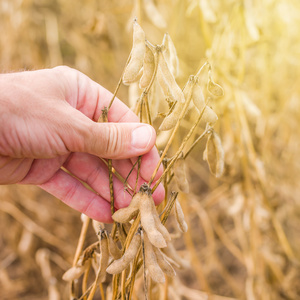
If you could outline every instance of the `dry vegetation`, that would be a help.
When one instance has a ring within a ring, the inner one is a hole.
[[[117,95],[137,112],[143,122],[152,122],[158,133],[157,145],[162,152],[162,159],[167,171],[162,179],[168,191],[165,203],[157,211],[152,207],[150,188],[146,185],[135,195],[129,208],[114,215],[115,225],[91,224],[90,220],[67,207],[59,201],[33,186],[0,186],[0,273],[1,299],[69,299],[71,294],[76,299],[145,299],[256,299],[300,299],[300,259],[298,250],[300,246],[299,159],[300,77],[299,50],[300,4],[298,0],[254,0],[234,1],[210,0],[156,1],[154,9],[150,0],[124,1],[89,0],[85,1],[56,0],[0,0],[0,70],[4,72],[52,67],[63,63],[76,68],[114,92],[121,76],[126,84],[136,81],[136,73],[144,64],[144,72],[139,84],[121,85]],[[132,21],[135,16],[138,20],[138,35],[134,38],[131,58],[123,74],[132,44]],[[179,63],[178,69],[171,39],[176,47]],[[155,101],[160,97],[165,99],[167,89],[168,100]],[[134,57],[140,64],[132,66]],[[128,223],[134,216],[136,221]],[[81,297],[87,289],[87,296]],[[185,109],[190,111],[184,116]]]

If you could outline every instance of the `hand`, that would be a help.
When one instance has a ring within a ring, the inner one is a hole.
[[[139,123],[138,117],[125,105],[119,99],[115,99],[108,113],[108,123],[97,123],[102,109],[109,104],[112,94],[80,72],[67,67],[58,67],[51,69],[0,75],[0,184],[11,184],[16,183],[38,185],[73,208],[101,222],[111,222],[108,168],[100,158],[113,158],[113,166],[124,179],[131,169],[137,156],[143,155],[138,186],[149,180],[159,160],[158,152],[154,146],[156,137],[154,129],[149,125]],[[124,189],[124,184],[114,176],[115,208],[121,208],[126,206],[130,203],[131,197]],[[160,185],[152,196],[157,205],[164,199],[164,188]],[[134,188],[137,174],[136,168],[128,179],[128,184]],[[91,191],[82,182],[87,183],[95,192]],[[160,176],[162,172],[161,167],[156,177]]]

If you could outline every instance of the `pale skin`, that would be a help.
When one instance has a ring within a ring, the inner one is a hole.
[[[139,123],[139,119],[126,105],[116,98],[108,113],[108,123],[96,123],[103,108],[108,106],[112,97],[111,93],[85,75],[73,69],[66,67],[57,67],[52,69],[16,73],[0,74],[0,184],[31,184],[36,185],[58,198],[68,205],[92,218],[102,222],[111,222],[109,183],[107,166],[100,158],[106,159],[113,158],[113,165],[119,174],[125,178],[139,155],[143,155],[138,186],[149,180],[159,160],[159,155],[154,145],[156,137],[154,129],[149,125]],[[131,202],[131,197],[124,189],[124,184],[114,176],[115,208],[121,208],[126,206]],[[164,197],[164,190],[161,184],[152,195],[156,204],[160,203]],[[137,174],[136,168],[128,179],[128,184],[134,187]],[[80,181],[87,183],[95,192],[85,187]],[[162,174],[162,168],[157,172],[156,179]]]

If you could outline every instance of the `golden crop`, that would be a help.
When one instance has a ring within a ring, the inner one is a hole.
[[[2,0],[0,4],[0,67],[3,72],[25,69],[35,69],[65,64],[78,69],[109,89],[126,102],[140,117],[141,121],[152,124],[157,132],[157,144],[165,170],[159,181],[163,183],[167,192],[164,203],[158,208],[154,207],[151,195],[159,183],[152,185],[158,166],[152,177],[141,192],[129,186],[124,178],[124,192],[131,192],[133,197],[130,207],[114,212],[114,226],[94,223],[95,231],[88,225],[92,222],[85,215],[80,223],[80,215],[32,186],[0,186],[0,215],[0,267],[1,299],[19,299],[23,297],[54,300],[67,299],[71,296],[75,299],[157,299],[296,299],[300,298],[299,239],[299,174],[300,62],[300,3],[296,0],[227,0],[185,0],[181,1],[161,0],[112,1],[90,0],[83,3],[68,0],[20,1]],[[111,161],[107,160],[110,176],[114,173]],[[113,201],[113,187],[110,179],[111,198]],[[99,121],[106,122],[105,113]]]

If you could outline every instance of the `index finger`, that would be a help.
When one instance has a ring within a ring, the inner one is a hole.
[[[84,74],[74,69],[66,67],[57,67],[53,69],[60,73],[64,77],[63,86],[65,99],[68,103],[94,121],[98,121],[104,107],[108,107],[113,97],[112,93],[94,81]],[[109,111],[108,116],[108,122],[139,122],[139,118],[121,101],[116,96]]]
[[[74,107],[96,122],[98,120],[104,108],[109,106],[113,98],[113,94],[81,72],[68,68],[62,70],[68,73],[67,80],[76,81],[76,82],[66,84],[66,88],[65,92],[67,101]],[[116,97],[115,97],[111,106],[108,112],[108,122],[139,122],[138,116],[131,111],[129,107]],[[140,171],[143,178],[149,180],[160,158],[157,149],[154,147],[144,156]],[[163,170],[162,166],[160,166],[156,179],[162,174]],[[75,94],[73,89],[69,87],[78,86]]]

